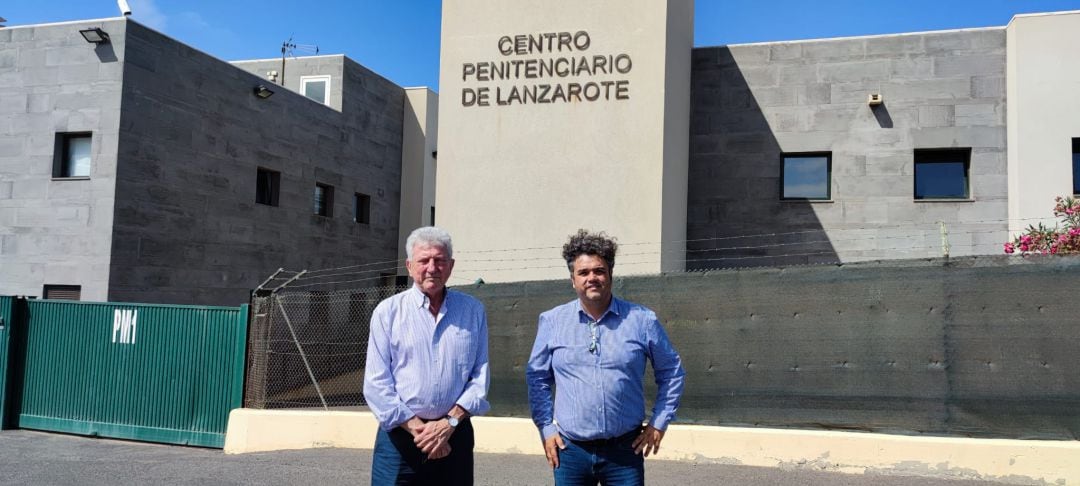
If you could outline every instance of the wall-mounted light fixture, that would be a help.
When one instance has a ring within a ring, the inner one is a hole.
[[[874,93],[868,95],[868,105],[872,107],[878,106],[883,104],[884,100],[883,95]]]
[[[259,85],[254,88],[254,95],[261,99],[266,99],[270,97],[275,93],[264,85]]]
[[[93,28],[89,29],[78,30],[87,42],[95,44],[104,44],[109,42],[109,36],[106,32],[99,28]]]

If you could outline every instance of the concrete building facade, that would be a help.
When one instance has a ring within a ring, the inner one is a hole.
[[[461,251],[454,272],[471,281],[477,278],[493,281],[564,277],[567,270],[551,247],[561,245],[567,235],[582,227],[603,228],[624,239],[641,244],[637,250],[650,256],[621,262],[622,269],[648,273],[683,269],[685,231],[690,72],[693,24],[692,0],[608,0],[583,3],[570,0],[530,4],[495,0],[462,0],[443,4],[439,117],[440,139],[437,202],[439,224],[451,231]]]
[[[609,232],[621,242],[620,274],[641,274],[700,269],[990,254],[1029,223],[1048,222],[1054,196],[1080,192],[1080,73],[1067,50],[1080,31],[1080,12],[1016,16],[1006,27],[692,48],[693,2],[678,0],[528,6],[488,0],[460,0],[443,6],[441,96],[426,88],[402,88],[341,55],[225,63],[125,18],[0,29],[0,294],[77,295],[86,300],[235,304],[274,270],[366,265],[373,284],[403,274],[404,240],[411,228],[436,223],[452,232],[457,242],[455,283],[566,278],[558,248],[579,226]],[[92,43],[79,33],[92,28],[108,34],[108,42]]]
[[[237,305],[246,301],[251,290],[279,267],[296,269],[379,263],[372,277],[397,275],[397,267],[405,90],[343,56],[289,59],[285,88],[267,80],[263,71],[280,68],[280,60],[230,64],[200,52],[128,19],[96,21],[0,29],[0,64],[4,65],[0,127],[0,267],[0,294],[45,295],[49,286],[77,286],[83,300],[96,300]],[[55,169],[67,143],[86,134],[93,140],[89,174],[72,177]],[[327,76],[329,96],[317,101],[291,90],[306,75]],[[96,27],[109,35],[108,43],[89,44],[78,31]],[[276,92],[267,99],[252,94],[259,85]]]
[[[694,49],[688,227],[689,269],[943,256],[943,225],[951,255],[998,253],[1006,237],[1006,34],[1003,28],[983,29]],[[915,173],[919,150],[965,150],[969,195],[959,198],[915,198]],[[784,158],[792,154],[819,154],[829,159],[827,198],[784,198]],[[870,95],[882,96],[883,104],[868,106]]]
[[[1004,242],[1028,224],[1050,220],[1053,196],[1073,194],[1077,153],[1080,73],[1069,59],[1068,42],[1080,28],[1080,12],[1016,16],[1007,27],[693,48],[689,67],[677,55],[658,62],[634,62],[634,76],[673,79],[689,71],[691,88],[684,94],[677,83],[633,92],[625,105],[594,103],[513,104],[497,97],[523,80],[503,81],[498,66],[548,34],[601,31],[626,21],[654,47],[677,37],[693,23],[672,21],[671,11],[693,10],[690,2],[620,3],[619,15],[603,16],[594,27],[588,11],[570,5],[503,20],[504,7],[480,0],[455,3],[444,11],[442,80],[443,162],[437,203],[449,231],[480,253],[460,256],[456,272],[462,279],[494,281],[566,278],[557,249],[578,226],[608,231],[623,242],[621,273],[991,254],[1000,254]],[[643,138],[641,127],[663,119],[664,130],[676,129],[680,119],[688,121],[686,178],[670,177],[679,157],[643,156],[663,140],[657,133]],[[659,193],[685,182],[686,213],[670,214]],[[481,12],[503,27],[467,32],[462,26]],[[639,95],[664,104],[649,112],[630,110]],[[466,97],[486,87],[495,95],[488,107]],[[684,228],[683,232],[649,231],[655,218]],[[630,51],[634,41],[623,41],[616,51]],[[662,28],[649,22],[668,18]],[[525,56],[543,63],[546,55]],[[477,191],[453,190],[472,185]]]
[[[1014,233],[1038,222],[1054,224],[1049,212],[1055,196],[1080,195],[1080,136],[1080,63],[1075,62],[1075,48],[1080,42],[1080,11],[1016,16],[1008,25],[1008,139],[1009,169],[1008,173],[1010,230]]]

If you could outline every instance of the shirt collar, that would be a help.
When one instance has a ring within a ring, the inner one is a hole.
[[[429,306],[429,297],[420,290],[418,286],[415,283],[408,291],[412,305],[418,308],[427,309]],[[449,289],[444,287],[444,295],[445,295],[440,312],[442,312],[446,309],[451,293]]]
[[[608,308],[596,322],[603,320],[608,314],[613,314],[617,316],[622,316],[622,301],[613,295]],[[579,316],[582,316],[588,320],[592,320],[591,316],[586,312],[581,304],[580,298],[574,300]]]

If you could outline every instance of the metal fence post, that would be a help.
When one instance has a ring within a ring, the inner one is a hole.
[[[304,350],[292,325],[291,321],[282,305],[279,297],[275,294],[274,299],[285,320],[295,345],[299,353],[308,374],[322,403],[324,409],[328,409],[328,406],[318,381],[313,372]]]

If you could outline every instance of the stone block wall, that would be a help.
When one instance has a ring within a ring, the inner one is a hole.
[[[998,254],[1007,236],[1005,29],[993,28],[884,36],[698,48],[693,53],[690,175],[688,193],[688,269],[941,256],[944,252],[940,221],[945,223],[950,255]],[[970,200],[943,202],[914,201],[914,149],[970,148]],[[832,152],[831,200],[826,202],[780,201],[782,153]],[[884,105],[873,109],[866,102],[870,93],[884,95]]]
[[[344,64],[345,55],[325,55],[323,56],[286,57],[284,65],[284,77],[281,76],[283,62],[279,59],[252,60],[246,61],[233,61],[231,64],[264,79],[264,84],[275,91],[280,86],[297,93],[301,92],[301,78],[309,76],[330,76],[329,95],[329,106],[339,111],[342,107]],[[276,83],[269,81],[267,74],[271,72],[278,72]],[[281,83],[283,78],[285,84],[274,84]]]
[[[106,300],[108,285],[121,98],[121,87],[125,54],[126,22],[114,20],[50,24],[0,29],[0,294],[41,296],[45,285],[80,285],[83,300]],[[76,178],[55,178],[53,173],[57,135],[71,132],[91,133],[92,144],[91,176]],[[80,35],[79,30],[97,27],[111,37],[110,43],[90,44]]]
[[[248,292],[278,268],[312,269],[385,262],[371,267],[374,284],[381,274],[396,274],[401,149],[404,90],[343,57],[328,57],[343,80],[340,111],[281,88],[268,100],[255,97],[252,89],[266,79],[207,55],[130,21],[125,66],[113,252],[109,299],[123,301],[236,305],[248,301]],[[280,172],[279,206],[256,204],[256,174],[259,167]],[[315,182],[334,186],[332,214],[329,218],[313,214]],[[371,223],[360,224],[353,221],[353,195],[358,192],[371,196]]]

